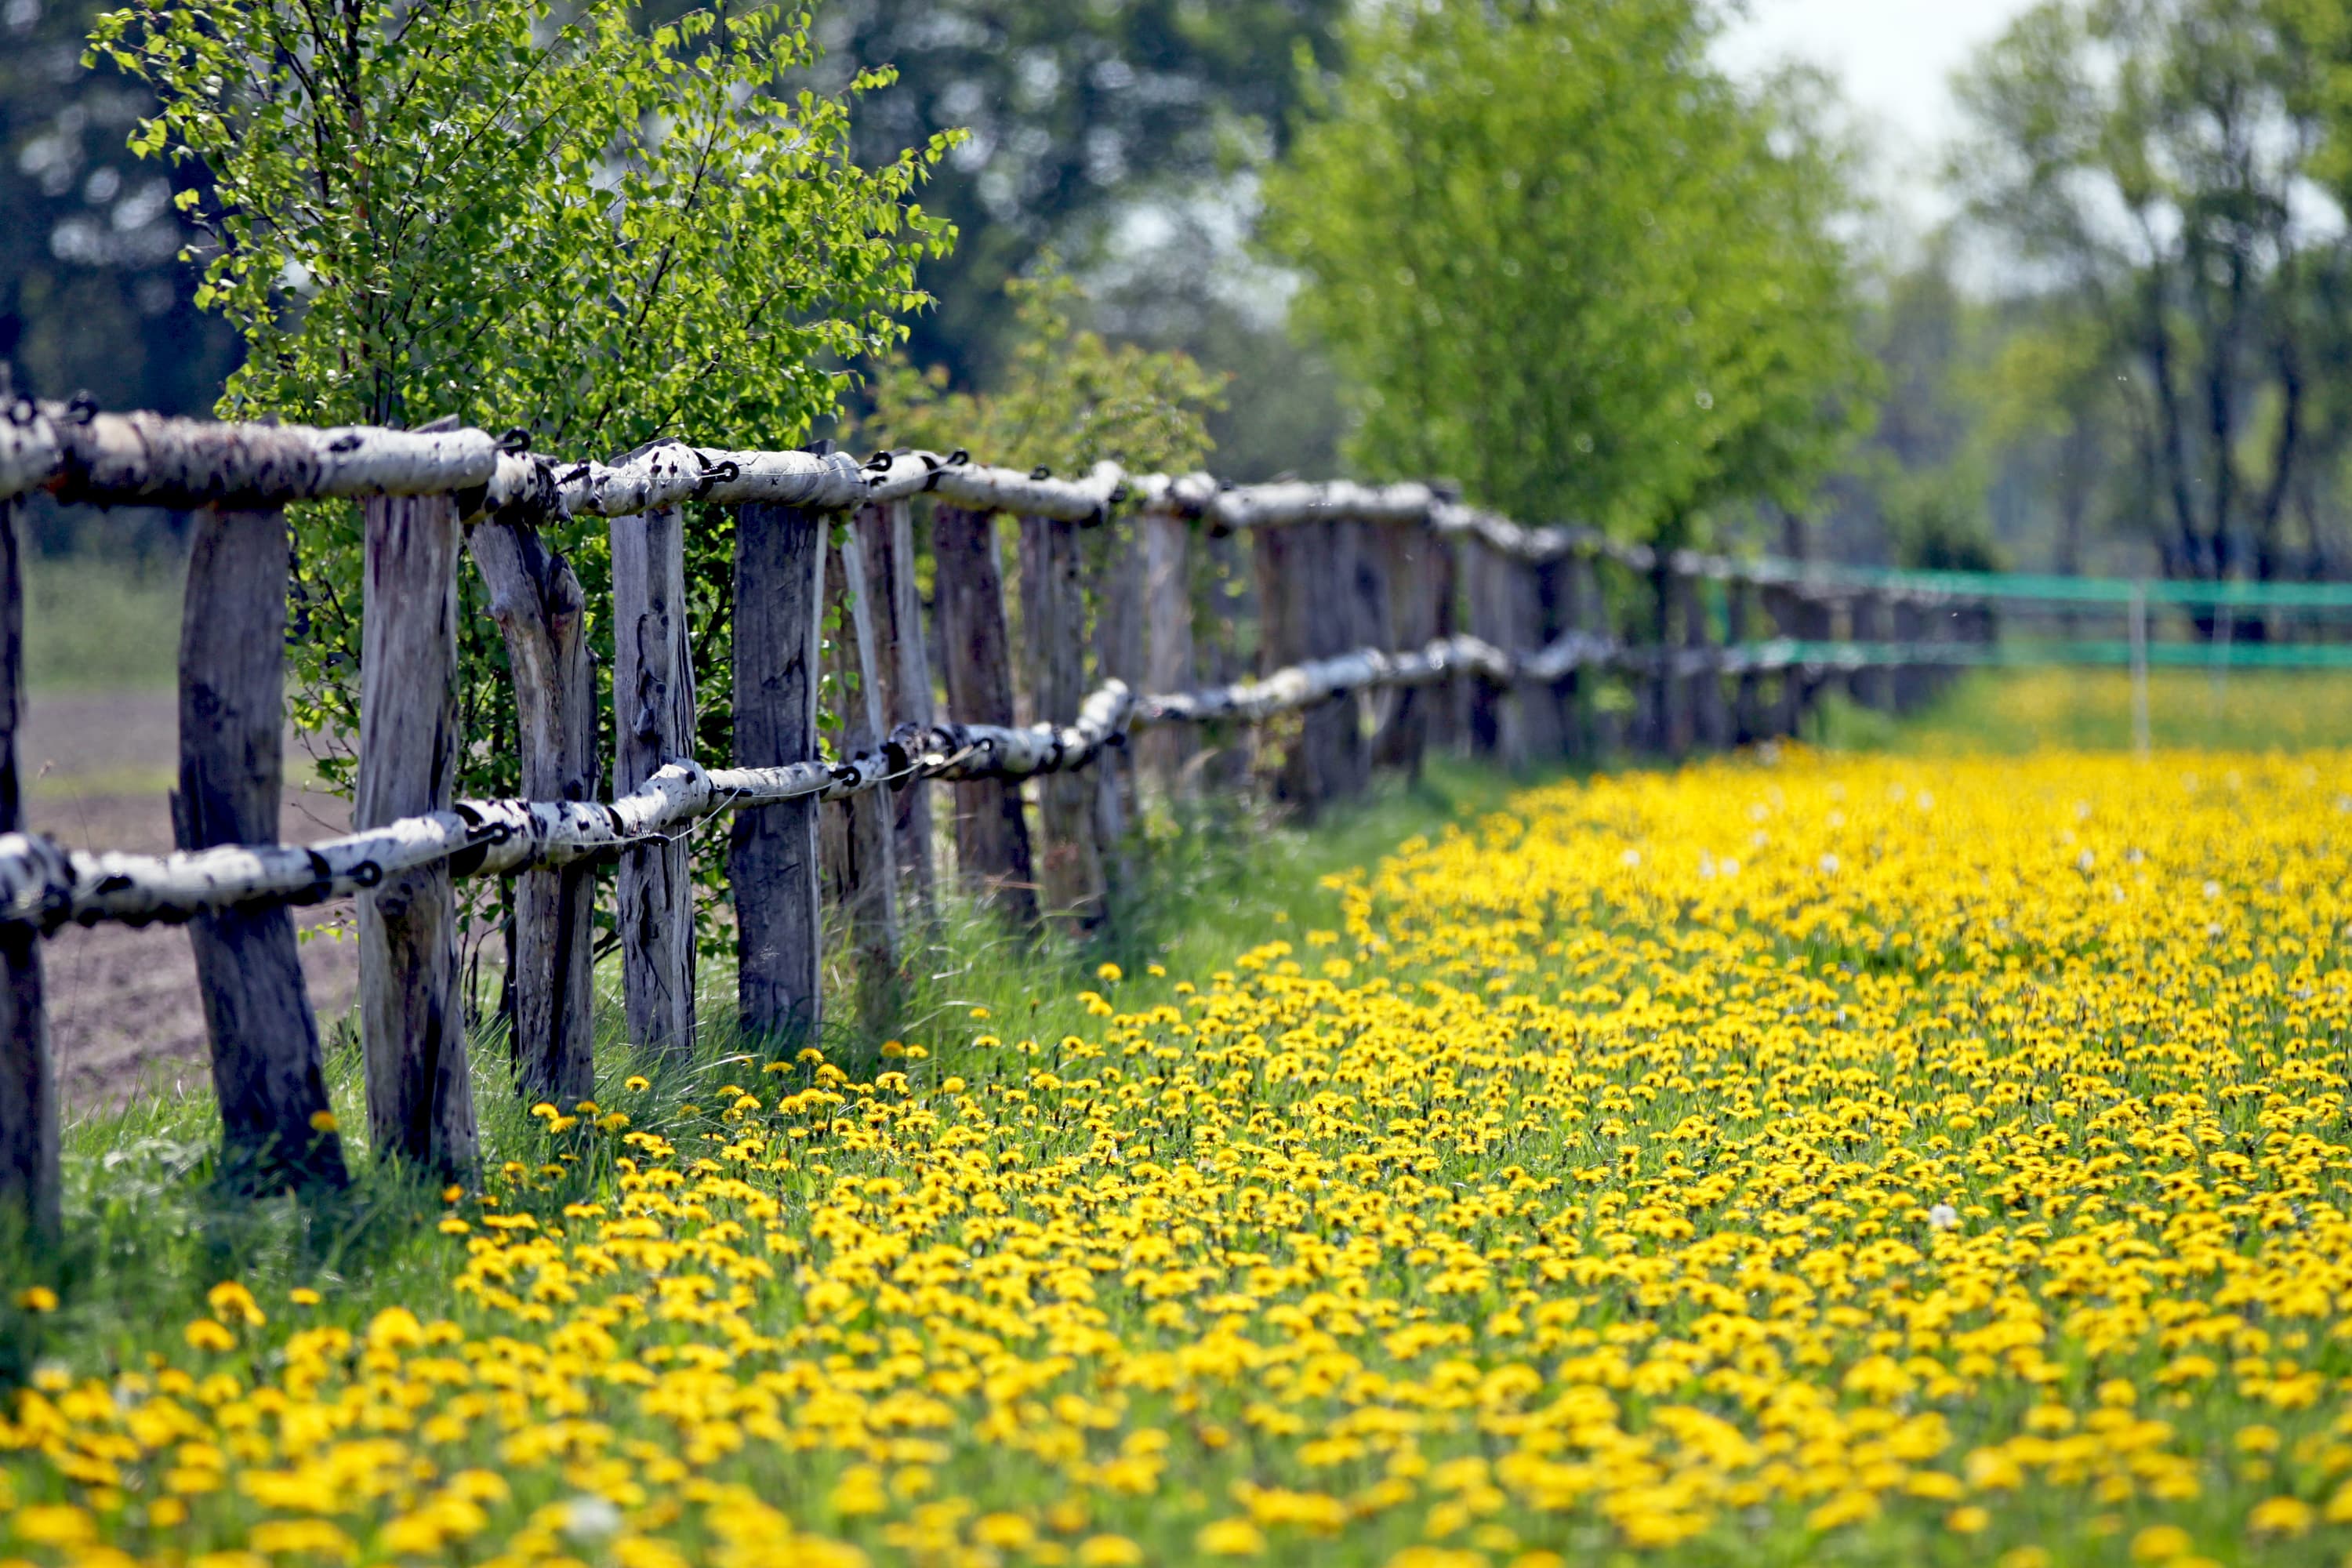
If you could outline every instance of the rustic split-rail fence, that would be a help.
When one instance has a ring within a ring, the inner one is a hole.
[[[592,1093],[595,865],[617,861],[616,925],[627,1033],[644,1047],[690,1049],[696,1026],[690,827],[726,812],[740,1026],[750,1036],[802,1037],[819,1024],[826,898],[867,974],[898,965],[903,921],[924,919],[944,865],[1015,921],[1100,922],[1139,787],[1172,796],[1261,773],[1285,807],[1306,816],[1446,746],[1515,766],[1625,749],[1674,755],[1793,733],[1826,685],[1886,709],[1915,703],[1991,632],[1983,606],[1948,592],[1888,585],[1821,565],[1654,550],[1573,527],[1524,528],[1425,483],[1223,485],[1204,476],[1025,473],[927,452],[731,451],[667,440],[606,463],[557,461],[467,428],[400,430],[205,423],[18,400],[0,410],[0,1207],[57,1224],[58,1107],[43,1015],[40,940],[68,923],[184,921],[191,932],[227,1152],[276,1185],[336,1184],[346,1178],[289,908],[355,895],[366,1105],[375,1149],[439,1172],[471,1169],[478,1142],[460,985],[457,879],[511,877],[512,1052],[520,1092],[569,1105]],[[161,506],[194,512],[180,655],[180,754],[171,857],[79,852],[25,830],[15,739],[23,708],[18,500],[40,489],[67,503]],[[353,832],[304,847],[279,844],[290,502],[357,500],[365,565]],[[523,799],[456,800],[458,583],[468,554],[510,657]],[[692,755],[696,704],[687,616],[686,530],[732,514],[732,765]],[[608,520],[612,573],[612,791],[600,799],[600,701],[579,579],[541,531],[581,516]],[[1202,552],[1241,565],[1234,613],[1195,617]],[[820,754],[820,681],[827,667],[850,674],[834,756]],[[1017,518],[1017,600],[1009,612],[999,519]]]

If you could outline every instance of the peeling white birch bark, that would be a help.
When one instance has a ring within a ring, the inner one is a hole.
[[[302,500],[444,494],[487,486],[496,471],[499,451],[494,437],[476,429],[417,432],[357,426],[331,428],[197,421],[143,413],[105,414],[44,403],[28,420],[19,420],[24,405],[0,423],[0,495],[47,487],[66,502],[259,510]]]

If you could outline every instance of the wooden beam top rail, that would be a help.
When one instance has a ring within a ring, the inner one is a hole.
[[[461,492],[484,487],[495,473],[499,451],[497,440],[480,430],[398,431],[360,426],[331,428],[187,420],[141,413],[114,416],[80,406],[19,400],[0,410],[0,499],[45,488],[66,502],[263,510],[303,500]]]
[[[531,523],[569,516],[620,517],[697,500],[729,505],[764,502],[832,512],[929,493],[960,507],[1100,524],[1123,504],[1231,531],[1330,521],[1424,525],[1441,536],[1471,539],[1506,557],[1538,565],[1571,558],[1607,560],[1640,573],[1656,569],[1657,552],[1583,527],[1531,527],[1453,499],[1443,487],[1417,481],[1374,485],[1345,480],[1229,485],[1209,475],[1131,475],[1108,460],[1075,479],[973,463],[964,453],[877,452],[863,464],[844,453],[720,449],[668,437],[603,463],[508,450],[480,429],[400,430],[189,420],[18,399],[0,407],[0,500],[46,488],[68,503],[266,509],[301,500],[451,493],[467,520]],[[1962,595],[1895,581],[1868,568],[1675,550],[1665,563],[1678,575],[1780,587],[1817,601],[1873,595],[1916,605],[1949,602]]]

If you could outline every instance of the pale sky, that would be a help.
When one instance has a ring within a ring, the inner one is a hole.
[[[1948,77],[2030,5],[2032,0],[1749,0],[1750,16],[1720,42],[1718,58],[1734,70],[1759,69],[1792,57],[1823,65],[1836,76],[1876,152],[1878,188],[1915,223],[1925,226],[1951,210],[1936,187],[1944,143],[1958,127]]]

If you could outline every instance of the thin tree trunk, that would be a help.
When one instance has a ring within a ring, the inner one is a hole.
[[[186,579],[179,669],[180,779],[171,802],[177,848],[278,842],[283,786],[283,676],[289,550],[282,511],[224,512],[208,509],[197,514]],[[188,927],[211,1044],[212,1075],[223,1126],[225,1164],[234,1180],[257,1187],[341,1188],[349,1181],[339,1137],[331,1126],[319,1030],[306,993],[291,915],[280,905],[198,916]]]

